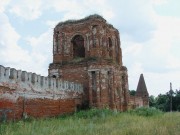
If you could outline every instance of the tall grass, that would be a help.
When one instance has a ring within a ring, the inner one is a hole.
[[[3,135],[180,135],[180,113],[176,112],[170,113],[160,113],[154,113],[159,111],[153,109],[154,112],[149,114],[152,110],[144,108],[140,108],[132,111],[122,113],[105,109],[105,110],[92,109],[88,111],[81,111],[73,115],[54,118],[39,119],[39,120],[32,119],[27,121],[21,121],[9,123],[4,123],[0,125],[0,134]],[[148,112],[148,115],[145,114]]]
[[[147,116],[145,117],[153,116],[157,116],[158,115],[159,116],[163,114],[163,112],[157,109],[152,107],[153,108],[140,107],[142,108],[137,108],[129,111],[127,112],[134,115],[143,116]]]

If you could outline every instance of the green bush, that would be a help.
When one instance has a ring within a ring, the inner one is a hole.
[[[135,115],[142,116],[147,116],[145,117],[152,116],[163,114],[163,112],[157,109],[152,107],[153,108],[141,107],[139,108],[137,108],[133,110],[128,111],[128,113]]]
[[[178,105],[177,110],[178,111],[180,112],[180,105]]]
[[[94,108],[92,109],[91,109],[87,111],[88,110],[83,110],[76,113],[73,115],[77,118],[85,118],[83,119],[98,117],[98,118],[102,118],[108,116],[116,115],[117,113],[118,112],[108,109],[98,109]]]

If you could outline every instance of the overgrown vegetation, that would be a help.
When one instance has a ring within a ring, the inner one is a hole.
[[[78,20],[68,20],[64,22],[61,22],[56,25],[56,27],[64,25],[72,24],[77,23],[83,22],[89,20],[91,18],[97,18],[98,20],[98,18],[103,20],[106,21],[103,17],[97,14],[93,14],[95,15],[90,15],[82,19]]]
[[[156,97],[152,96],[149,97],[149,103],[150,107],[154,107],[163,111],[167,111],[166,112],[170,111],[170,101],[171,95],[168,91],[166,94],[161,94]],[[180,90],[175,90],[177,91],[172,91],[172,111],[180,111]]]
[[[149,98],[149,106],[152,107],[153,107],[160,110],[165,112],[169,112],[170,110],[170,102],[171,96],[170,92],[165,93],[167,94],[160,94],[156,97],[151,95]],[[172,91],[172,111],[180,111],[180,90],[174,90],[176,91]],[[135,96],[136,92],[135,90],[129,90],[129,92],[131,96]]]
[[[135,96],[136,92],[135,90],[129,90],[129,94],[132,96]]]
[[[104,118],[110,116],[114,116],[118,114],[118,113],[119,112],[108,109],[94,109],[96,108],[92,109],[88,111],[83,110],[78,112],[79,113],[75,113],[73,117],[86,119],[97,118]]]
[[[100,109],[93,109],[86,111],[81,111],[69,116],[62,116],[55,118],[48,118],[36,120],[34,119],[27,119],[29,120],[7,123],[2,123],[0,126],[0,134],[3,135],[179,135],[180,131],[180,113],[176,112],[170,113],[164,113],[154,108],[139,108],[134,110],[126,112],[121,113],[119,112],[106,109],[98,110]]]
[[[99,60],[101,60],[96,57],[84,57],[86,58],[82,57],[76,57],[71,60],[69,61],[63,61],[62,63],[63,65],[70,64],[76,64],[84,62],[95,62]],[[110,63],[117,64],[117,63],[115,60],[114,62],[112,58],[105,58],[103,59]]]
[[[149,108],[141,107],[142,108],[138,108],[128,111],[130,114],[135,115],[148,117],[153,116],[159,116],[163,114],[163,112],[157,109],[152,107],[153,108]]]
[[[97,57],[85,57],[87,58],[81,57],[75,57],[75,58],[69,61],[63,61],[62,63],[63,65],[70,64],[75,64],[83,62],[87,62],[91,61],[89,62],[97,61]]]

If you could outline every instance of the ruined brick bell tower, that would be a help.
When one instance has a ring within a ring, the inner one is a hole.
[[[64,22],[60,22],[54,29],[53,44],[53,62],[49,66],[49,77],[59,78],[83,84],[84,88],[84,95],[82,99],[76,99],[76,104],[81,106],[92,107],[97,107],[99,108],[106,107],[123,111],[127,110],[128,104],[129,95],[128,90],[128,81],[127,68],[123,66],[122,61],[122,56],[120,39],[118,30],[110,24],[108,24],[104,18],[98,15],[91,15],[83,19],[77,20],[69,20]]]

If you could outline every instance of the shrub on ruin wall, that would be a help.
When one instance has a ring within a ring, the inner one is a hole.
[[[84,58],[80,57],[76,57],[70,61],[63,61],[62,63],[63,65],[72,64],[76,64],[86,62],[90,62],[97,61],[97,57],[88,57]]]

